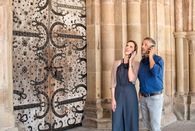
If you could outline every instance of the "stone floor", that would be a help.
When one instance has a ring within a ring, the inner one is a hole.
[[[195,131],[195,120],[191,120],[193,121],[178,121],[167,126],[162,129],[162,131]]]
[[[195,131],[195,120],[190,120],[192,121],[178,121],[171,124],[163,128],[162,131]],[[91,128],[77,127],[79,128],[76,128],[68,130],[69,131],[112,131],[110,130],[106,129],[108,130],[98,129],[100,130]],[[144,131],[142,128],[140,131]]]

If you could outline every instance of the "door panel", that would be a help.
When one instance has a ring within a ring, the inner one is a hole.
[[[14,112],[19,130],[32,131],[42,131],[62,130],[80,126],[83,116],[83,112],[86,96],[86,44],[86,36],[85,13],[85,0],[24,0],[23,1],[13,0],[13,61],[14,105]]]

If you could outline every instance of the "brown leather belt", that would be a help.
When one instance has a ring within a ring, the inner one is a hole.
[[[142,96],[147,97],[158,95],[162,94],[162,92],[158,92],[154,93],[146,93],[148,94],[144,93],[141,93]]]

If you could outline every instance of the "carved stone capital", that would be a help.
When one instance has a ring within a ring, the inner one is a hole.
[[[174,32],[174,37],[177,38],[185,38],[186,36],[186,32]]]
[[[195,40],[195,31],[191,32],[187,32],[187,38],[190,40]]]

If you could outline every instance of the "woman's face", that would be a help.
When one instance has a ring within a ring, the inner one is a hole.
[[[128,42],[125,47],[125,55],[129,55],[131,53],[135,50],[135,46],[133,42]]]

